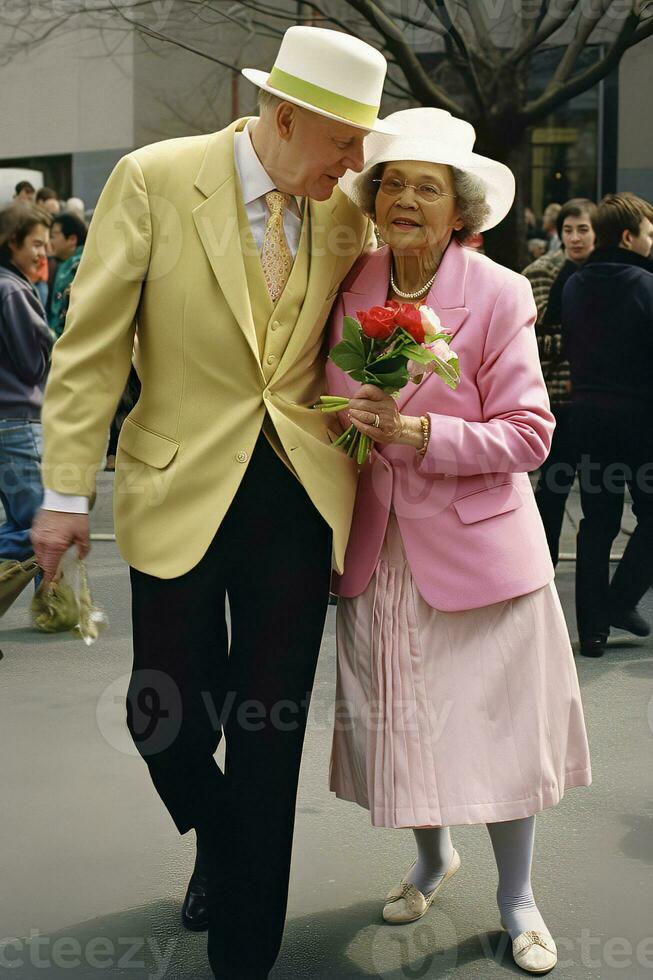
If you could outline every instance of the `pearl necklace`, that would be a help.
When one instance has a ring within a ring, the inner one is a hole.
[[[403,299],[410,300],[418,299],[426,295],[432,286],[437,275],[437,270],[428,282],[423,287],[413,292],[405,292],[398,288],[394,278],[394,270],[391,264],[390,277],[391,286],[395,294],[399,296]]]

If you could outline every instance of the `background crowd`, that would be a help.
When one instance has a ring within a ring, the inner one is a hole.
[[[598,205],[584,197],[546,206],[540,221],[529,208],[524,219],[532,262],[522,271],[531,284],[537,309],[536,334],[542,369],[556,423],[550,455],[537,474],[536,497],[554,565],[559,561],[559,544],[568,496],[578,476],[583,514],[577,535],[576,606],[581,653],[600,657],[612,625],[645,637],[651,630],[636,606],[653,581],[653,206],[631,193],[607,195]],[[32,558],[29,529],[42,497],[39,468],[41,447],[40,410],[53,346],[64,331],[70,291],[83,252],[90,215],[78,197],[62,202],[54,190],[22,182],[16,186],[14,201],[0,213],[0,493],[6,518],[0,530],[0,568]],[[113,470],[120,423],[139,397],[139,382],[133,367],[108,437],[106,469]],[[626,486],[631,494],[636,527],[610,581],[610,548],[620,529]],[[469,246],[483,248],[479,235]]]
[[[45,187],[36,190],[30,182],[22,181],[16,185],[12,203],[0,211],[0,496],[5,514],[5,522],[0,527],[0,592],[5,581],[9,590],[15,589],[15,582],[34,576],[33,550],[30,539],[31,524],[42,499],[40,468],[42,446],[41,410],[53,346],[64,331],[71,289],[84,249],[90,215],[80,198],[71,198],[64,202],[53,189]],[[133,368],[108,436],[105,469],[113,471],[119,430],[122,420],[137,400],[140,386]],[[0,615],[7,608],[0,593]]]

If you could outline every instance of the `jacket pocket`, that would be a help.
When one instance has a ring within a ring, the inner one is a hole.
[[[134,420],[128,417],[124,422],[121,429],[118,446],[135,458],[155,468],[162,469],[172,461],[178,451],[179,443],[174,440],[145,428]]]
[[[474,492],[451,502],[462,523],[469,524],[484,520],[516,509],[522,506],[523,502],[520,494],[513,483],[507,483]]]

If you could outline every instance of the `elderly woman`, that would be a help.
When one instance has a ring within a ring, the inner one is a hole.
[[[448,830],[451,825],[483,823],[488,828],[499,872],[497,899],[503,925],[512,938],[514,960],[527,972],[544,973],[557,964],[556,947],[533,898],[531,875],[536,813],[559,802],[566,788],[591,784],[590,761],[576,670],[547,545],[528,476],[547,457],[554,425],[542,376],[533,326],[536,314],[529,281],[462,245],[466,236],[495,226],[514,201],[514,179],[506,166],[473,153],[474,128],[440,110],[420,108],[391,115],[396,137],[369,136],[367,169],[344,179],[344,190],[374,219],[385,247],[359,261],[345,283],[332,315],[330,343],[340,341],[343,316],[394,300],[432,307],[451,336],[463,377],[454,392],[433,374],[395,399],[370,386],[360,388],[330,363],[329,391],[350,396],[349,419],[376,443],[371,460],[362,468],[338,611],[338,710],[331,765],[331,787],[338,796],[370,809],[373,825],[414,830],[417,860],[385,900],[384,920],[398,924],[419,919],[461,864]]]

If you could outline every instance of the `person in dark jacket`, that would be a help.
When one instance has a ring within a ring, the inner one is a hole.
[[[48,321],[57,338],[63,333],[72,283],[80,263],[87,234],[87,225],[77,214],[65,212],[53,217],[50,244],[52,253],[58,262],[48,306]]]
[[[549,254],[525,269],[523,273],[531,282],[538,311],[536,334],[543,373],[556,423],[549,455],[540,468],[535,495],[547,538],[552,561],[556,567],[559,556],[559,543],[566,503],[575,479],[577,462],[571,438],[571,389],[569,365],[561,352],[562,291],[568,279],[581,268],[595,246],[594,222],[596,217],[596,204],[589,199],[577,198],[565,203],[558,214],[557,229],[563,248],[559,253]]]
[[[22,561],[33,555],[30,534],[31,525],[42,499],[40,464],[42,439],[40,419],[44,388],[54,337],[47,324],[43,306],[30,277],[45,254],[49,231],[49,215],[32,204],[13,204],[0,212],[0,496],[5,512],[5,522],[0,528],[0,561]]]
[[[562,305],[563,352],[570,362],[572,393],[572,431],[580,461],[580,481],[583,518],[578,529],[576,575],[576,612],[582,653],[587,656],[602,656],[611,625],[645,637],[651,628],[635,607],[653,582],[653,303],[653,206],[634,195],[624,193],[605,196],[599,205],[596,222],[597,246],[581,271],[572,276],[564,287]],[[637,525],[610,583],[609,564],[611,546],[620,528],[626,483],[630,489]]]

